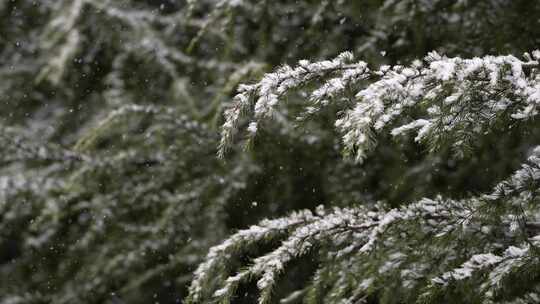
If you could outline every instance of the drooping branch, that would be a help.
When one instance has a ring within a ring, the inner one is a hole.
[[[501,120],[508,124],[513,121],[527,119],[537,115],[540,102],[540,89],[538,67],[539,52],[525,55],[526,60],[521,60],[513,56],[488,56],[481,58],[448,58],[432,52],[422,61],[416,61],[408,66],[383,66],[373,70],[368,68],[365,62],[353,63],[353,54],[345,53],[333,60],[316,63],[301,61],[296,68],[285,66],[272,73],[268,74],[258,83],[241,86],[232,106],[225,113],[225,122],[222,128],[222,138],[220,146],[221,156],[232,143],[234,134],[238,131],[239,123],[244,120],[250,121],[247,131],[249,139],[254,136],[261,121],[271,118],[273,113],[279,110],[279,104],[283,96],[308,85],[316,87],[305,101],[305,113],[315,113],[330,103],[334,103],[338,111],[344,113],[334,121],[336,128],[342,135],[342,140],[346,154],[353,156],[358,161],[363,161],[376,144],[376,134],[393,125],[390,133],[395,136],[408,132],[416,132],[416,141],[429,143],[433,151],[450,142],[455,152],[461,155],[473,142],[475,137],[490,131],[490,126]],[[346,88],[355,90],[355,96],[351,107],[346,103],[338,103]],[[406,118],[411,122],[396,126],[394,122],[397,117]],[[408,117],[412,110],[421,116]]]

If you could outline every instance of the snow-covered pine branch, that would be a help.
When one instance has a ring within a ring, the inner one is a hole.
[[[540,244],[539,210],[536,199],[526,192],[531,188],[538,189],[537,185],[540,174],[539,147],[522,167],[506,180],[497,185],[491,194],[457,200],[440,198],[430,199],[426,198],[400,208],[388,209],[383,206],[326,209],[320,208],[314,213],[307,211],[276,220],[265,220],[259,225],[240,231],[221,244],[211,249],[206,261],[196,270],[190,297],[191,303],[203,303],[214,300],[227,304],[235,296],[234,292],[240,284],[255,280],[260,293],[258,303],[270,303],[273,289],[282,274],[287,272],[290,262],[315,251],[319,262],[313,280],[306,283],[302,294],[310,295],[325,286],[325,294],[316,298],[326,303],[353,303],[374,293],[388,291],[388,286],[394,286],[402,297],[411,301],[422,300],[429,303],[436,303],[455,292],[449,289],[459,282],[468,285],[474,293],[465,293],[466,299],[500,302],[500,297],[530,296],[534,289],[521,290],[510,283],[509,278],[526,276],[527,266],[540,267],[540,258],[536,249]],[[277,248],[256,258],[245,268],[235,271],[223,266],[257,244],[276,239],[270,231],[280,234],[282,240]],[[521,207],[519,212],[514,206],[519,203]]]
[[[231,143],[239,121],[246,115],[254,118],[246,129],[252,137],[257,133],[257,126],[260,120],[271,117],[276,109],[281,98],[290,91],[297,89],[313,81],[330,76],[339,72],[344,79],[336,78],[331,79],[322,87],[314,91],[310,98],[311,103],[323,105],[329,102],[328,98],[341,94],[348,83],[368,72],[366,63],[362,62],[351,64],[353,57],[352,53],[346,52],[341,54],[333,60],[324,61],[312,63],[306,60],[301,61],[298,67],[283,66],[273,73],[266,74],[260,82],[250,85],[240,85],[238,94],[234,98],[234,104],[225,111],[225,122],[222,127],[220,147],[219,153],[222,157]]]
[[[264,76],[260,82],[249,85],[242,85],[231,106],[225,113],[220,150],[220,156],[233,144],[233,137],[245,120],[250,121],[246,129],[249,139],[256,135],[259,125],[278,111],[285,95],[300,89],[308,90],[309,97],[305,102],[305,114],[316,113],[332,102],[340,113],[335,122],[336,129],[341,133],[345,152],[359,161],[363,161],[376,144],[376,135],[388,129],[391,134],[396,136],[409,132],[415,132],[415,141],[429,143],[434,150],[449,144],[457,154],[461,155],[474,144],[475,138],[489,132],[492,126],[501,121],[507,125],[536,116],[540,102],[540,77],[538,70],[539,50],[520,59],[511,55],[465,59],[459,57],[449,58],[432,51],[423,61],[418,60],[409,65],[383,66],[371,70],[364,61],[355,62],[351,53],[343,53],[333,60],[311,63],[304,60],[295,67],[286,66]],[[355,96],[353,100],[343,101],[351,89]],[[297,119],[303,120],[306,115],[300,115]]]

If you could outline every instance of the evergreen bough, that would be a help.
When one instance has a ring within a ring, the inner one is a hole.
[[[314,212],[304,211],[242,230],[218,246],[211,248],[205,262],[200,265],[190,288],[190,298],[193,303],[203,303],[212,298],[228,304],[239,285],[254,279],[259,290],[258,303],[270,303],[278,280],[292,261],[315,254],[317,261],[314,276],[297,293],[309,303],[362,303],[375,296],[385,302],[409,302],[432,303],[447,302],[457,298],[466,303],[528,303],[539,300],[537,285],[539,260],[540,230],[538,202],[538,181],[540,177],[540,147],[536,147],[520,169],[485,194],[456,199],[439,196],[404,203],[398,208],[390,208],[381,203],[344,208],[321,208]],[[489,56],[464,59],[459,57],[449,58],[432,51],[423,61],[417,60],[409,65],[382,66],[371,70],[364,61],[355,62],[352,53],[344,53],[332,60],[318,62],[300,61],[297,67],[283,66],[273,73],[266,74],[259,83],[241,86],[234,103],[225,113],[220,154],[233,142],[233,134],[243,125],[250,141],[255,139],[260,125],[280,112],[280,102],[293,91],[302,91],[301,96],[306,96],[306,104],[293,119],[305,121],[332,106],[337,113],[335,127],[342,136],[345,154],[360,162],[369,160],[369,152],[375,148],[377,135],[387,130],[393,137],[414,132],[414,141],[429,144],[429,152],[434,153],[448,145],[456,157],[465,157],[474,152],[476,141],[498,128],[508,128],[537,116],[540,99],[539,51],[524,54],[524,60],[511,56]],[[278,247],[252,260],[244,269],[235,271],[219,265],[231,264],[249,248],[276,238],[280,239]]]

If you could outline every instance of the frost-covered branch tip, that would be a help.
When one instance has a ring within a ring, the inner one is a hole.
[[[272,116],[277,108],[280,99],[289,92],[318,79],[324,78],[340,72],[345,75],[345,82],[338,78],[330,80],[325,87],[315,90],[310,98],[314,103],[327,104],[329,99],[344,92],[347,82],[352,82],[353,78],[359,77],[367,72],[367,64],[363,62],[352,64],[354,59],[352,53],[346,51],[334,59],[313,63],[306,60],[300,61],[298,66],[294,68],[287,65],[283,66],[276,71],[265,75],[260,82],[249,85],[239,85],[238,93],[234,98],[233,104],[225,111],[225,121],[222,127],[219,154],[223,155],[231,144],[239,122],[245,116],[253,118],[248,127],[249,135],[254,136],[257,132],[258,121]]]

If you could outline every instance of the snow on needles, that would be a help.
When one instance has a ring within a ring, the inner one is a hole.
[[[528,59],[522,60],[514,56],[489,56],[466,59],[459,57],[448,58],[435,52],[429,53],[423,61],[415,60],[409,65],[382,66],[377,69],[370,69],[364,60],[355,62],[353,54],[348,51],[331,60],[316,62],[301,60],[296,67],[284,66],[266,75],[257,83],[240,86],[231,106],[225,113],[225,122],[222,126],[220,152],[221,157],[231,144],[242,120],[250,121],[247,130],[251,138],[258,130],[255,126],[262,120],[271,119],[280,108],[285,95],[299,89],[311,91],[305,101],[305,112],[295,119],[302,121],[333,103],[339,114],[334,124],[341,135],[346,154],[361,162],[376,145],[376,135],[391,125],[390,132],[395,136],[413,132],[417,133],[415,140],[419,142],[430,142],[436,150],[444,138],[455,137],[453,149],[459,154],[469,145],[474,135],[486,132],[491,124],[498,118],[509,115],[511,119],[518,120],[528,119],[537,115],[540,102],[540,76],[538,72],[538,60],[540,53],[536,51],[523,56]],[[406,118],[410,121],[398,126],[395,122],[396,117]],[[409,109],[420,110],[420,116],[408,117]],[[513,112],[506,111],[512,105]],[[339,102],[344,99],[350,102]]]

